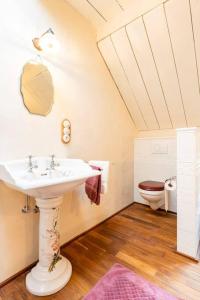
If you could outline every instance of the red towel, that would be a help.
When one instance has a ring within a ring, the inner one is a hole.
[[[95,205],[99,205],[100,203],[101,184],[101,175],[99,175],[90,178],[86,180],[85,187],[85,191],[88,197],[91,201],[91,202],[97,204]],[[100,167],[94,166],[91,165],[92,169],[101,171],[101,169]]]

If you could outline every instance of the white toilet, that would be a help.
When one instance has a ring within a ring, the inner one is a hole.
[[[162,206],[163,206],[164,202],[164,186],[165,186],[164,182],[152,181],[145,181],[138,184],[139,192],[143,199],[144,199],[149,202],[150,207],[154,210],[156,210]]]

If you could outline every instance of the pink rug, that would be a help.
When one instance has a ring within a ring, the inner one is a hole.
[[[160,288],[152,284],[128,269],[123,266],[119,264],[115,264],[100,280],[94,287],[82,300],[134,300],[132,299],[139,300],[181,300],[169,294]]]

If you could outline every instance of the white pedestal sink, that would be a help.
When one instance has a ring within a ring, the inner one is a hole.
[[[39,242],[39,261],[37,264],[26,277],[26,287],[33,295],[44,296],[52,294],[58,291],[64,287],[70,279],[72,272],[72,268],[71,263],[67,259],[60,255],[59,213],[60,206],[63,200],[63,194],[68,191],[85,182],[86,179],[95,176],[100,175],[100,172],[92,169],[88,164],[81,160],[77,159],[56,159],[55,161],[59,166],[54,169],[50,169],[50,158],[46,157],[37,157],[33,159],[37,164],[37,169],[28,170],[28,159],[0,163],[0,178],[10,187],[20,191],[29,196],[35,197],[37,205],[40,211]]]

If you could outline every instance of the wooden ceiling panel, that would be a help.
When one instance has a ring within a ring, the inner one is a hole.
[[[200,72],[200,1],[198,0],[190,0],[191,10],[191,15],[194,34],[194,42],[196,53],[197,64],[198,78],[199,80]]]
[[[129,8],[129,7],[133,2],[133,0],[116,0],[120,5],[124,11],[125,10]]]
[[[127,77],[130,86],[133,91],[136,100],[144,119],[148,129],[152,130],[155,129],[159,129],[158,123],[155,114],[150,100],[144,83],[138,66],[126,32],[125,28],[122,29],[113,34],[112,37],[115,47],[117,53]]]
[[[98,45],[104,59],[112,75],[124,101],[129,111],[136,126],[139,130],[146,130],[147,128],[142,115],[135,100],[135,98],[131,89],[129,85],[123,69],[117,55],[112,43],[110,37],[100,41]]]
[[[106,22],[104,18],[85,0],[67,0],[67,2],[83,15],[90,21],[95,28],[101,27]]]
[[[102,35],[104,39],[98,42],[99,49],[111,73],[113,79],[136,126],[140,130],[145,130],[175,128],[189,126],[200,126],[200,25],[200,0],[105,0],[66,0],[93,23],[97,31],[102,30]]]
[[[119,1],[113,0],[87,0],[88,3],[103,16],[103,18],[107,21],[111,20],[113,17],[113,16],[117,15],[122,12],[122,8],[118,2]]]
[[[189,2],[188,0],[171,0],[165,3],[166,15],[174,53],[182,94],[184,106],[185,106],[186,114],[188,122],[188,126],[200,126],[200,119],[199,115],[200,109],[200,102],[199,85],[197,67],[195,48],[193,32],[193,27],[191,22],[191,18]]]
[[[143,77],[152,103],[161,129],[172,128],[172,123],[169,114],[168,108],[166,104],[166,100],[165,100],[157,70],[152,54],[151,49],[146,32],[144,24],[142,18],[138,18],[138,19],[127,26],[127,32],[130,40],[140,69]]]
[[[153,54],[160,78],[162,86],[166,101],[172,121],[173,127],[184,127],[187,125],[184,107],[178,79],[177,74],[175,62],[171,46],[169,34],[164,11],[163,6],[159,6],[159,7],[153,10],[149,13],[144,16],[144,20],[152,50]]]

